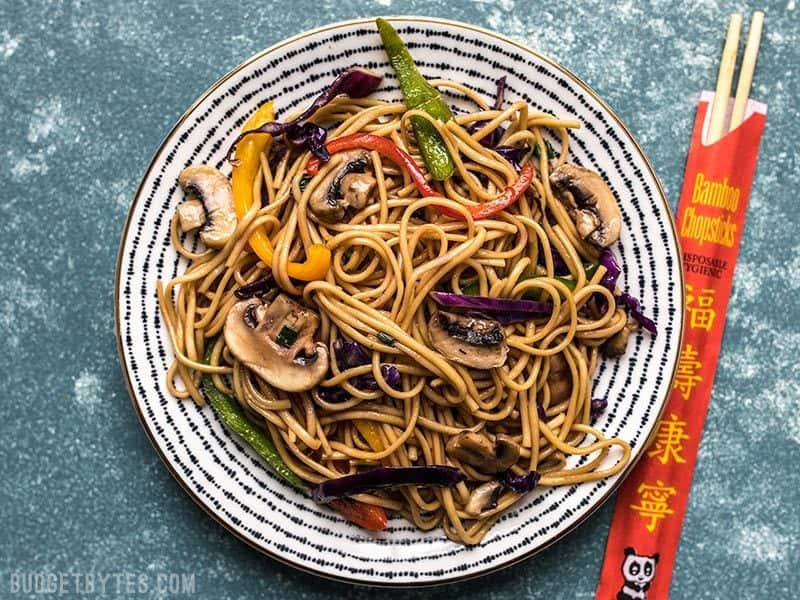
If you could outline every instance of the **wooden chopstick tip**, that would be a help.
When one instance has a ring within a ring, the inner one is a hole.
[[[764,17],[764,11],[755,11],[752,16],[748,32],[747,40],[739,73],[739,78],[728,131],[732,131],[740,125],[744,119],[747,103],[752,85],[753,78],[759,50],[763,27]]]
[[[735,13],[730,16],[720,64],[713,103],[711,109],[709,126],[707,136],[707,144],[715,143],[726,132],[725,123],[730,95],[735,69],[736,59],[738,52],[739,39],[743,17],[741,13]]]

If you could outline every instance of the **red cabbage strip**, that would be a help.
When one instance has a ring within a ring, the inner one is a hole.
[[[516,147],[501,145],[503,146],[496,146],[493,150],[512,165],[518,173],[521,169],[521,165],[520,163],[526,151],[526,149],[522,147]]]
[[[362,493],[367,493],[380,489],[413,485],[420,486],[452,487],[464,479],[464,475],[456,467],[438,466],[386,467],[380,467],[363,472],[334,479],[325,480],[312,490],[312,497],[315,502],[323,504],[339,499]]]
[[[491,313],[517,313],[521,315],[528,315],[528,319],[533,315],[546,315],[551,313],[553,307],[551,303],[533,300],[517,299],[494,298],[479,296],[470,296],[438,291],[434,291],[429,294],[438,304],[453,308],[460,308]]]
[[[616,286],[621,270],[612,252],[606,249],[601,254],[598,262],[608,270],[599,283],[607,288],[616,298],[619,304],[626,307],[632,318],[644,329],[653,335],[657,335],[657,331],[654,321],[645,316],[640,301],[626,292],[617,293]],[[603,311],[603,305],[601,302],[598,307]]]
[[[357,342],[339,338],[333,344],[334,353],[338,364],[346,369],[353,368],[371,363],[371,354],[366,348]],[[397,389],[401,389],[401,378],[400,373],[396,366],[388,364],[381,364],[380,368],[382,376],[390,387]],[[379,386],[373,374],[369,373],[350,379],[351,384],[358,389],[366,391],[376,391]]]
[[[502,473],[499,479],[502,484],[518,494],[526,493],[535,488],[540,479],[540,474],[536,470],[525,475],[519,476],[515,475],[509,470]]]
[[[485,147],[490,148],[494,148],[499,142],[505,132],[505,128],[499,127],[481,139],[479,143]],[[504,102],[506,85],[506,77],[504,76],[496,80],[496,86],[497,86],[493,108],[495,110],[500,110]],[[474,133],[485,127],[488,121],[480,121],[473,124],[469,129],[470,133]]]
[[[617,300],[619,303],[627,308],[630,314],[639,325],[654,336],[658,333],[654,321],[645,316],[640,302],[636,298],[625,292],[623,292],[617,296]]]
[[[323,161],[329,160],[329,154],[324,144],[327,133],[322,127],[311,123],[305,123],[318,109],[324,106],[339,95],[346,95],[352,98],[361,98],[369,95],[376,89],[382,80],[383,76],[374,72],[358,67],[351,67],[336,78],[327,89],[322,92],[303,113],[293,120],[288,122],[282,123],[278,121],[268,122],[257,128],[243,132],[235,139],[226,157],[230,162],[235,151],[236,146],[245,136],[256,133],[267,133],[276,137],[285,134],[288,142],[310,150]]]
[[[271,274],[264,277],[242,286],[235,290],[234,293],[235,297],[239,299],[248,299],[258,293],[266,291],[271,288],[274,282]]]
[[[607,399],[603,398],[597,398],[591,400],[590,407],[590,421],[593,423],[600,417],[607,407],[608,403]]]

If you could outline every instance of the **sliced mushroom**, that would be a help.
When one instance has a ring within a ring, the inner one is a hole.
[[[313,388],[325,377],[329,364],[328,350],[323,343],[314,341],[314,335],[319,325],[319,316],[313,311],[302,306],[282,293],[268,304],[258,297],[239,302],[232,307],[227,317],[224,330],[225,341],[232,354],[241,362],[274,387],[289,392],[305,391]]]
[[[194,199],[190,199],[179,204],[176,211],[179,219],[179,223],[182,231],[189,232],[202,226],[206,221],[205,209],[201,201]]]
[[[370,154],[363,150],[354,150],[338,154],[339,166],[331,170],[313,191],[309,199],[309,209],[322,221],[330,223],[342,222],[349,214],[363,209],[369,202],[373,196],[378,182],[373,175],[365,172],[372,164]]]
[[[472,466],[479,472],[487,474],[499,473],[505,471],[518,461],[520,454],[520,447],[509,437],[499,434],[493,441],[484,435],[470,431],[463,431],[449,439],[446,448],[446,453],[453,458]]]
[[[495,508],[503,488],[502,484],[497,481],[489,481],[475,488],[471,493],[468,501],[464,509],[465,513],[471,516],[478,517],[481,513]]]
[[[607,340],[603,344],[601,347],[601,351],[604,356],[608,358],[615,358],[623,355],[626,351],[628,339],[635,327],[627,323],[625,327]]]
[[[206,246],[214,248],[222,248],[229,240],[237,227],[237,219],[233,203],[233,197],[231,185],[227,177],[216,169],[202,164],[185,168],[180,174],[178,180],[181,187],[190,201],[198,200],[202,203],[206,216],[206,223],[200,231],[200,239]]]
[[[505,362],[508,350],[502,325],[496,320],[481,316],[459,314],[443,311],[437,311],[432,316],[428,324],[428,334],[431,345],[445,357],[460,364],[477,369],[488,369],[502,366]]]
[[[550,357],[550,368],[547,381],[550,391],[550,406],[553,406],[569,398],[571,392],[572,382],[571,373],[568,365],[562,354],[557,354]]]
[[[549,180],[559,199],[565,206],[574,222],[579,236],[600,248],[608,247],[618,240],[621,227],[621,216],[618,204],[610,188],[598,173],[581,167],[565,163],[555,169],[550,175]]]

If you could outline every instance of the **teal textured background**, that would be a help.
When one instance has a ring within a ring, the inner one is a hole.
[[[749,9],[744,2],[489,2],[384,0],[377,2],[295,0],[291,3],[199,2],[1,2],[0,7],[0,119],[4,153],[0,171],[0,335],[4,348],[0,378],[0,597],[12,597],[14,578],[24,573],[130,574],[147,577],[150,585],[132,590],[140,597],[168,597],[154,584],[157,573],[193,573],[197,598],[432,598],[444,593],[496,599],[593,597],[612,509],[611,502],[560,544],[513,568],[445,590],[377,592],[318,579],[272,561],[236,540],[194,505],[162,465],[137,420],[119,368],[114,337],[113,294],[116,251],[129,204],[154,151],[181,113],[213,82],[244,59],[287,36],[334,21],[381,14],[417,14],[451,18],[500,31],[556,59],[591,84],[638,136],[675,207],[699,90],[713,87],[727,13]],[[770,106],[739,262],[724,343],[673,581],[673,598],[787,598],[800,596],[800,383],[798,379],[800,248],[796,239],[800,78],[800,19],[795,0],[765,1],[766,27],[752,95]]]

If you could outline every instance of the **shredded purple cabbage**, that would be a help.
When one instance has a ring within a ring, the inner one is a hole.
[[[400,389],[401,383],[400,373],[396,366],[388,364],[380,364],[381,373],[387,384],[394,389]],[[372,373],[367,374],[356,377],[352,379],[352,384],[358,389],[365,391],[375,391],[379,389],[377,381]]]
[[[550,314],[552,307],[552,303],[533,300],[519,299],[493,298],[481,296],[464,295],[438,291],[434,291],[429,294],[438,304],[452,308],[458,308],[489,313],[495,319],[509,317],[530,320],[533,316]]]
[[[657,335],[657,331],[654,321],[644,315],[640,301],[626,292],[617,292],[616,288],[621,269],[614,256],[610,250],[604,249],[599,258],[599,263],[607,269],[607,273],[601,278],[600,284],[607,288],[616,298],[619,304],[626,307],[631,317],[644,329],[653,335]],[[597,301],[599,310],[605,311],[607,307],[605,298],[598,295]]]
[[[307,122],[300,125],[293,125],[286,129],[285,134],[285,139],[293,146],[297,148],[310,150],[316,156],[325,161],[330,160],[330,154],[325,146],[325,142],[327,135],[327,131],[322,127],[314,123]]]
[[[541,477],[539,473],[535,471],[529,473],[525,475],[519,476],[514,475],[509,469],[500,475],[500,482],[513,491],[521,494],[526,493],[534,489],[538,483]]]
[[[348,400],[350,396],[345,390],[338,386],[334,386],[332,387],[320,387],[316,388],[315,392],[323,401],[331,403],[339,403]]]
[[[312,103],[305,111],[294,120],[283,123],[278,121],[268,122],[257,128],[243,132],[236,139],[229,150],[226,159],[231,160],[238,142],[248,135],[256,133],[267,133],[276,137],[284,134],[288,142],[306,148],[314,153],[321,160],[326,161],[330,158],[324,144],[327,133],[323,128],[317,125],[305,123],[315,112],[339,95],[346,95],[352,98],[361,98],[369,95],[376,89],[382,80],[383,76],[374,72],[358,67],[353,67],[340,74]]]
[[[612,252],[606,249],[601,254],[599,258],[599,264],[606,268],[606,272],[600,282],[600,284],[607,288],[613,293],[619,277],[621,270]]]
[[[538,404],[538,401],[537,404],[537,414],[540,420],[546,420],[547,416],[545,410],[542,405]]]
[[[552,247],[552,255],[554,270],[554,274],[558,276],[570,275],[571,273],[566,263],[556,249]]]
[[[341,338],[337,338],[333,344],[333,348],[336,359],[341,368],[346,369],[352,368],[371,363],[371,357],[367,349],[357,342],[348,340]]]
[[[348,369],[368,364],[372,361],[369,351],[358,342],[338,338],[333,345],[334,354],[341,369]],[[381,364],[380,369],[383,377],[389,386],[395,389],[401,389],[401,378],[400,373],[396,366],[388,364]],[[364,391],[374,391],[380,388],[372,372],[352,378],[350,381],[353,386]]]
[[[494,151],[511,164],[518,173],[521,169],[521,161],[526,151],[524,147],[515,147],[502,145],[504,146],[495,146]]]
[[[490,148],[494,148],[499,142],[505,132],[505,128],[499,127],[481,139],[479,143],[485,147]],[[493,106],[493,110],[500,110],[504,101],[506,85],[506,77],[504,76],[496,80],[496,89],[495,98]],[[488,121],[478,121],[469,128],[469,133],[474,133],[485,127]]]
[[[590,407],[590,418],[591,422],[596,421],[602,414],[606,410],[608,403],[607,399],[603,398],[596,398],[591,400]]]
[[[256,294],[265,291],[267,291],[273,282],[272,274],[269,275],[242,286],[235,290],[234,293],[235,297],[239,299],[246,299],[250,298]]]
[[[636,298],[625,292],[623,292],[617,296],[617,301],[628,309],[629,313],[640,326],[654,336],[657,334],[657,329],[654,321],[644,315],[640,302]]]
[[[388,467],[379,467],[363,472],[324,481],[314,488],[311,493],[312,497],[315,502],[324,504],[339,499],[361,493],[366,493],[381,489],[413,485],[418,486],[452,487],[464,480],[464,475],[454,467],[434,465],[434,466]]]

